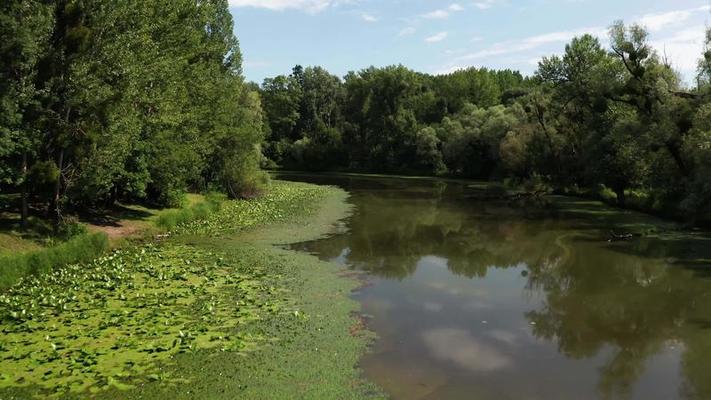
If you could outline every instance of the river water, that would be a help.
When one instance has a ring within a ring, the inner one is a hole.
[[[354,211],[340,233],[319,241],[300,244],[294,247],[365,273],[367,284],[353,296],[361,302],[367,324],[379,337],[361,363],[365,375],[395,399],[548,399],[711,399],[711,236],[701,231],[690,231],[637,213],[614,210],[591,201],[554,196],[545,202],[486,200],[488,192],[484,185],[438,180],[319,176],[282,176],[288,179],[341,186],[350,192]],[[609,240],[626,233],[642,234],[627,240]]]

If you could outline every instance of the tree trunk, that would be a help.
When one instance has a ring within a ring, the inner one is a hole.
[[[625,189],[623,188],[616,188],[615,191],[617,197],[617,201],[619,206],[624,208],[626,206],[626,202]]]
[[[59,229],[62,221],[61,206],[60,201],[61,197],[62,183],[62,174],[64,159],[64,149],[62,148],[59,153],[57,167],[58,165],[59,174],[55,186],[53,200],[53,216],[55,224],[55,229]]]
[[[23,153],[21,171],[22,176],[21,201],[21,227],[23,230],[27,228],[28,222],[28,185],[27,181],[28,169],[28,155],[26,150]]]
[[[665,145],[668,151],[674,160],[679,170],[685,178],[690,176],[690,172],[682,156],[681,151],[678,145],[674,142],[667,142]]]

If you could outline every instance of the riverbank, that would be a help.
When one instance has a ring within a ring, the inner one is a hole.
[[[31,224],[25,229],[20,228],[19,215],[5,212],[0,237],[0,269],[0,292],[12,286],[21,279],[33,275],[41,275],[70,264],[87,263],[107,253],[109,250],[151,241],[157,235],[166,233],[180,225],[196,220],[200,220],[218,211],[225,200],[224,196],[212,192],[206,195],[187,194],[182,208],[155,209],[139,205],[126,205],[118,204],[110,208],[71,217],[72,222],[64,226],[59,232],[55,231],[48,221],[32,217]]]
[[[313,239],[328,233],[335,222],[347,215],[346,193],[339,189],[302,184],[274,182],[267,196],[258,200],[225,203],[220,211],[204,219],[183,224],[174,229],[173,237],[163,242],[119,250],[90,264],[68,268],[25,281],[2,296],[0,355],[4,367],[0,375],[0,397],[123,398],[332,398],[347,399],[379,397],[379,391],[361,379],[356,364],[373,336],[356,328],[359,305],[348,297],[359,282],[338,276],[339,269],[314,257],[285,250],[274,245]]]
[[[692,221],[665,210],[655,208],[645,203],[647,200],[637,192],[628,192],[625,205],[621,206],[617,200],[616,195],[609,189],[603,188],[598,192],[590,190],[584,191],[579,190],[543,189],[530,191],[518,186],[512,186],[500,181],[483,181],[447,176],[440,177],[419,175],[395,175],[372,173],[348,172],[314,172],[302,171],[274,170],[270,173],[275,176],[283,175],[363,178],[370,179],[393,179],[417,181],[442,182],[466,185],[471,188],[485,192],[488,197],[525,197],[530,195],[541,196],[563,196],[598,202],[608,207],[619,210],[636,212],[667,221],[681,224],[686,227],[693,227],[711,229],[711,214],[703,216],[698,216]]]

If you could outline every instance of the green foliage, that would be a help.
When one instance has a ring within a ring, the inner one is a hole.
[[[467,103],[459,113],[449,117],[445,117],[440,127],[439,137],[443,137],[445,142],[443,148],[444,161],[452,174],[469,178],[488,179],[494,176],[501,163],[501,143],[509,132],[523,120],[523,112],[517,107],[509,107],[499,106],[483,109]]]
[[[193,221],[206,219],[210,215],[219,211],[224,201],[224,196],[216,193],[211,193],[206,196],[206,201],[195,204],[188,207],[184,207],[176,210],[168,210],[161,212],[156,221],[157,226],[167,231],[171,231],[180,225],[186,224]]]
[[[376,171],[380,172],[442,174],[447,169],[442,160],[443,137],[433,136],[431,131],[423,129],[440,122],[448,112],[460,112],[466,104],[476,104],[485,107],[497,104],[503,92],[520,86],[524,80],[520,74],[512,71],[497,71],[470,69],[443,76],[431,76],[414,72],[402,66],[371,68],[348,74],[343,81],[319,67],[302,68],[298,65],[289,76],[279,76],[265,80],[261,89],[267,122],[271,131],[264,149],[265,156],[275,164],[284,168],[308,170],[348,169]]]
[[[603,201],[609,204],[616,204],[618,199],[616,193],[611,189],[610,188],[603,185],[600,185],[600,186],[597,193],[598,197]]]
[[[64,206],[79,208],[112,203],[119,200],[141,200],[164,206],[177,206],[188,188],[203,190],[210,187],[247,185],[258,179],[259,145],[263,140],[261,107],[257,94],[243,83],[240,53],[227,0],[192,1],[130,0],[126,2],[61,0],[46,2],[31,0],[13,0],[0,5],[0,33],[14,40],[4,41],[0,49],[0,182],[13,191],[21,191],[27,182],[32,202],[52,210],[59,226]],[[24,175],[23,160],[27,161],[29,173]],[[240,163],[228,160],[249,159]]]
[[[678,74],[656,54],[643,27],[617,22],[610,27],[609,50],[604,48],[599,39],[587,34],[572,39],[561,56],[543,57],[533,78],[524,78],[517,71],[470,68],[439,76],[420,74],[402,66],[374,67],[347,74],[343,83],[319,68],[295,68],[291,75],[265,80],[261,90],[265,103],[265,118],[273,130],[264,148],[271,166],[308,170],[346,170],[392,173],[443,174],[480,179],[497,179],[520,183],[536,181],[535,187],[594,194],[601,185],[613,190],[617,204],[689,219],[707,218],[711,202],[709,133],[711,129],[708,106],[711,92],[711,33],[707,33],[707,41],[699,66],[698,87],[688,90],[682,84]],[[335,123],[323,125],[325,114]]]
[[[0,397],[85,398],[173,398],[188,391],[193,398],[290,398],[297,391],[308,398],[356,398],[368,389],[371,397],[376,391],[364,384],[355,365],[367,342],[368,336],[353,337],[349,331],[357,304],[346,296],[358,283],[335,275],[332,265],[320,262],[314,257],[271,247],[272,242],[315,239],[346,214],[345,193],[333,188],[277,182],[267,196],[258,200],[230,201],[218,212],[210,215],[208,224],[196,221],[182,226],[180,231],[190,235],[190,245],[178,239],[119,250],[90,262],[72,265],[45,275],[29,277],[0,295],[0,329],[4,332],[0,344],[3,369],[0,378]],[[262,224],[279,224],[276,230],[262,226],[260,233],[268,236],[266,245],[245,236],[225,238],[230,232],[242,232]],[[224,200],[224,195],[207,195],[211,202]],[[323,318],[323,323],[314,324],[314,318]],[[327,368],[328,384],[322,381]],[[221,374],[228,367],[231,374]],[[199,233],[211,235],[201,239]],[[315,345],[324,351],[313,351]]]
[[[108,237],[103,233],[81,233],[61,244],[48,248],[27,253],[0,256],[0,288],[7,288],[17,283],[22,278],[46,274],[60,267],[71,264],[86,263],[98,257],[108,249]]]
[[[519,72],[508,70],[497,71],[485,69],[470,68],[456,71],[452,73],[433,77],[433,85],[437,94],[447,113],[455,114],[461,111],[467,103],[472,104],[485,108],[501,104],[503,93],[508,90],[519,87],[523,84],[524,79]]]

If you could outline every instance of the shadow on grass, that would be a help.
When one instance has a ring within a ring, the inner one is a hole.
[[[8,212],[0,212],[0,234],[7,234],[22,240],[26,240],[36,242],[41,242],[46,240],[55,236],[55,232],[51,223],[32,214],[28,219],[28,224],[26,228],[22,230],[21,223],[21,219],[19,214]]]
[[[157,209],[151,209],[140,206],[127,206],[118,204],[108,209],[94,210],[87,211],[80,214],[82,221],[101,227],[118,227],[122,226],[121,221],[137,221],[144,222],[155,216],[160,211]]]

